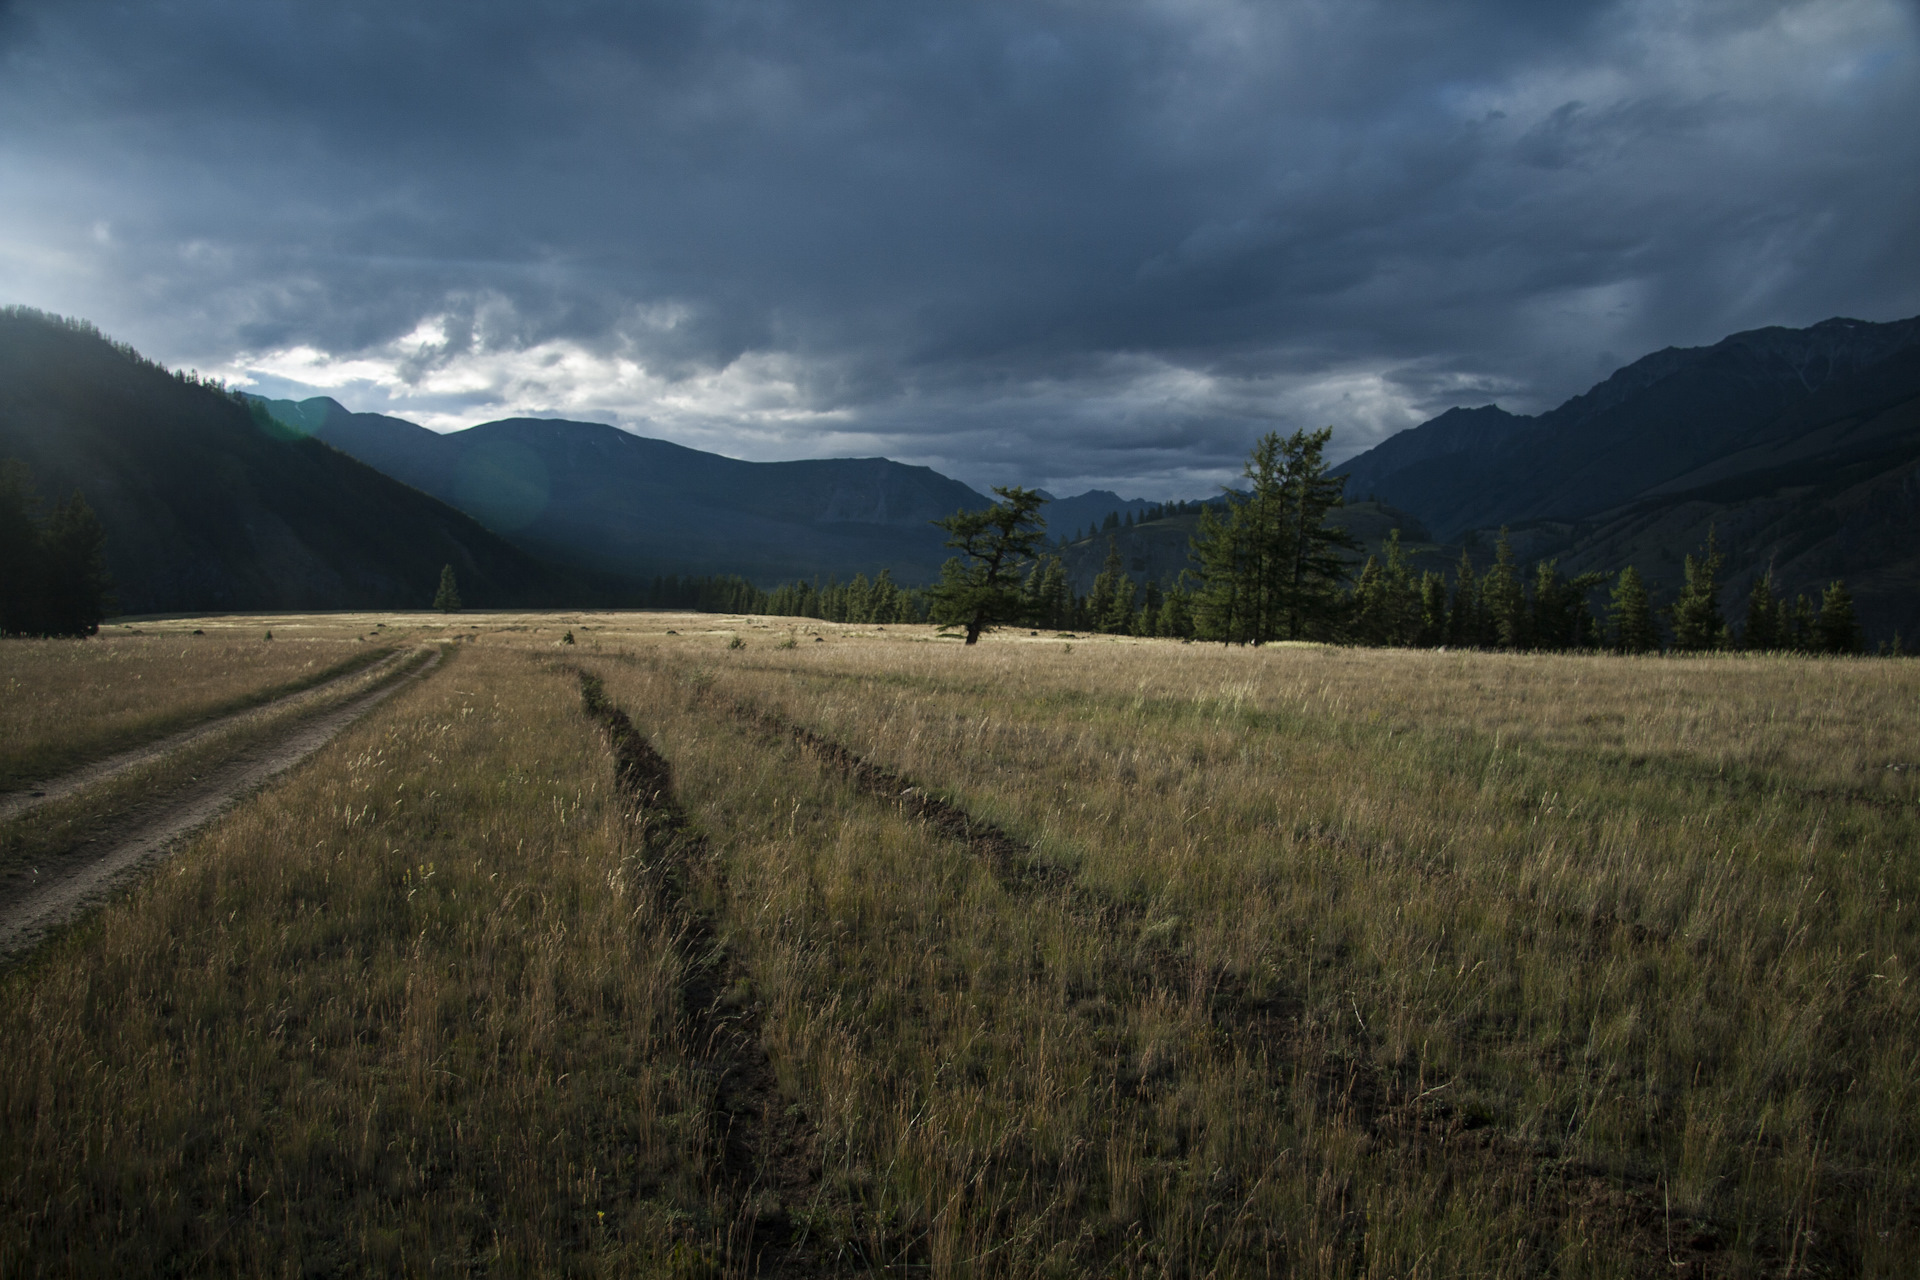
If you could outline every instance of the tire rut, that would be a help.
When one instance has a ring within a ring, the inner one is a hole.
[[[826,1255],[826,1242],[811,1237],[800,1220],[824,1197],[820,1135],[801,1107],[782,1093],[772,1062],[761,1042],[755,1005],[730,998],[744,977],[709,918],[690,902],[689,879],[697,867],[712,873],[714,856],[674,799],[672,769],[625,712],[609,700],[599,677],[576,669],[585,712],[603,728],[613,752],[617,784],[637,806],[633,818],[649,860],[649,880],[669,918],[676,921],[684,971],[679,993],[681,1012],[696,1071],[710,1078],[713,1088],[717,1174],[736,1210],[728,1235],[728,1251],[743,1274],[771,1277],[808,1277],[839,1274],[850,1260]],[[867,1259],[850,1261],[865,1270]]]
[[[263,703],[226,714],[56,776],[34,782],[0,796],[0,822],[8,821],[112,779],[141,765],[169,756],[242,724],[266,718],[306,701],[317,701],[352,680],[379,676],[407,659],[408,651],[399,651]]]
[[[229,758],[186,787],[139,805],[89,841],[91,846],[67,858],[21,892],[8,892],[0,901],[0,960],[19,958],[63,923],[86,911],[170,852],[184,839],[289,768],[301,763],[392,693],[436,669],[442,654],[436,647],[418,669],[379,684],[336,707],[301,720],[276,737]]]
[[[1179,996],[1204,989],[1213,1031],[1264,1060],[1273,1086],[1304,1066],[1315,1080],[1315,1091],[1325,1112],[1361,1130],[1371,1145],[1397,1150],[1405,1157],[1439,1160],[1463,1172],[1493,1166],[1526,1170],[1541,1197],[1540,1211],[1562,1217],[1577,1205],[1602,1206],[1624,1218],[1628,1235],[1620,1242],[1643,1263],[1643,1274],[1680,1277],[1710,1274],[1732,1230],[1706,1216],[1672,1212],[1659,1178],[1646,1172],[1604,1168],[1499,1134],[1478,1117],[1461,1114],[1441,1096],[1448,1084],[1429,1088],[1378,1067],[1376,1038],[1355,1009],[1361,1052],[1305,1062],[1300,1047],[1310,1013],[1304,996],[1292,990],[1258,995],[1243,976],[1222,971],[1203,973],[1168,948],[1142,945],[1147,909],[1080,884],[1070,872],[1038,863],[1032,844],[770,708],[725,699],[708,688],[698,688],[696,696],[756,729],[794,742],[837,770],[870,796],[920,818],[987,860],[1002,886],[1015,893],[1056,895],[1083,922],[1116,938],[1117,954],[1140,957],[1144,989]],[[1138,1067],[1118,1073],[1116,1098],[1134,1105],[1170,1083]],[[1365,1230],[1358,1225],[1347,1237],[1349,1247],[1361,1251]]]

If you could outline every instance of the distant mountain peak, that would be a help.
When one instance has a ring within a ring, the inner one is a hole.
[[[1452,409],[1341,464],[1352,497],[1375,496],[1411,513],[1444,540],[1505,526],[1559,529],[1557,546],[1526,553],[1565,557],[1568,567],[1616,569],[1629,554],[1659,587],[1715,521],[1730,559],[1730,591],[1776,557],[1795,590],[1823,588],[1819,573],[1855,580],[1859,608],[1883,633],[1920,624],[1920,598],[1897,582],[1914,580],[1913,531],[1920,528],[1913,469],[1920,466],[1920,318],[1881,324],[1835,316],[1801,330],[1773,326],[1739,332],[1708,346],[1659,350],[1624,366],[1591,389],[1534,418],[1509,415],[1492,406]]]
[[[1773,326],[1739,332],[1707,346],[1665,348],[1630,362],[1585,392],[1536,417],[1512,415],[1494,406],[1451,409],[1339,465],[1351,495],[1375,494],[1415,514],[1442,536],[1529,519],[1578,519],[1704,465],[1719,453],[1746,446],[1765,423],[1826,388],[1857,376],[1920,342],[1920,318],[1881,324],[1835,316],[1802,330]]]

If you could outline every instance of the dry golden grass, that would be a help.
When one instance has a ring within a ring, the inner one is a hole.
[[[732,652],[660,650],[659,680],[709,689],[690,727],[734,701],[772,708],[1005,824],[1074,876],[1090,903],[1050,924],[1042,899],[994,905],[982,919],[1020,939],[946,941],[973,889],[933,879],[925,855],[881,862],[876,837],[827,847],[759,893],[805,887],[784,917],[812,922],[795,953],[832,972],[793,999],[794,1010],[873,1008],[865,990],[882,977],[902,992],[855,1042],[923,1044],[922,1067],[1002,1044],[987,1074],[994,1099],[1060,1097],[1060,1109],[1017,1128],[1097,1140],[1074,1112],[1095,1076],[1069,1066],[1082,1003],[1096,1005],[1135,1075],[1170,1061],[1134,1148],[1096,1141],[1160,1191],[1110,1182],[1071,1217],[1135,1223],[1169,1266],[1259,1270],[1253,1220],[1281,1233],[1260,1239],[1302,1269],[1450,1274],[1659,1270],[1668,1262],[1759,1273],[1804,1265],[1896,1275],[1920,1246],[1915,1061],[1920,1011],[1911,977],[1916,831],[1911,753],[1920,665],[1735,658],[1694,662],[1280,649],[1257,653],[1171,645],[944,646],[897,643]],[[1000,1004],[981,1029],[938,1033],[939,957],[951,951],[969,1001]],[[908,1109],[939,1106],[933,1076],[887,1075],[882,1054],[849,1071]],[[883,925],[847,935],[831,886],[883,865],[863,892],[894,900],[851,913]],[[1002,1187],[1070,1181],[1067,1145],[992,1175]],[[954,1143],[924,1168],[973,1168],[980,1130],[951,1122]],[[1215,1187],[1278,1190],[1290,1151],[1294,1189],[1257,1212]],[[751,787],[698,807],[716,825],[751,809]],[[973,1220],[981,1244],[1022,1234],[990,1218]],[[1031,1220],[1037,1266],[1062,1240]],[[1342,1188],[1337,1205],[1315,1200],[1297,1178]],[[1170,971],[1155,983],[1133,976],[1154,957]],[[1042,1038],[1045,1068],[1017,1063]],[[721,773],[732,746],[688,781]]]
[[[465,653],[420,688],[399,695],[284,784],[248,803],[166,864],[147,884],[0,982],[9,1049],[1,1074],[0,1273],[81,1275],[486,1270],[498,1272],[631,1274],[705,1256],[729,1226],[711,1207],[705,1082],[686,1067],[676,1004],[681,965],[670,920],[633,883],[639,858],[599,733],[580,713],[577,683],[518,654]]]
[[[138,745],[206,720],[266,702],[379,658],[391,646],[331,638],[267,643],[259,630],[245,638],[187,634],[135,635],[116,628],[88,640],[0,640],[0,789],[51,776],[107,754]]]
[[[82,784],[68,794],[51,796],[20,812],[0,816],[0,894],[16,891],[81,860],[145,814],[217,772],[222,765],[271,746],[300,723],[333,710],[424,666],[433,651],[422,647],[396,656],[392,662],[371,663],[337,680],[240,715],[223,718],[192,733],[185,741],[166,739],[132,755],[109,758],[110,774],[96,779],[74,774]]]
[[[9,1224],[0,1271],[269,1270],[313,1256],[347,1269],[750,1274],[738,1188],[718,1176],[710,1063],[688,1029],[746,1018],[819,1160],[812,1195],[749,1191],[748,1214],[783,1215],[843,1267],[953,1275],[1903,1275],[1920,1249],[1920,989],[1914,981],[1920,663],[1767,658],[1639,659],[1266,649],[1007,636],[968,651],[921,628],[846,628],[802,620],[579,614],[424,617],[409,634],[471,636],[451,664],[0,987],[14,1049],[0,1077],[0,1198]],[[609,762],[556,660],[590,669],[673,765],[677,796],[705,843],[670,901],[634,889],[655,862],[612,793]],[[1031,847],[1032,865],[999,865],[784,731],[800,725],[947,797]],[[690,922],[728,986],[711,1009],[687,1007]]]

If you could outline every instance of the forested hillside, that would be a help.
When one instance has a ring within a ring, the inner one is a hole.
[[[222,389],[173,374],[86,326],[18,308],[0,312],[0,457],[24,461],[44,498],[62,501],[77,489],[96,513],[106,534],[106,559],[119,609],[125,613],[426,606],[446,565],[453,565],[466,601],[479,606],[558,604],[617,598],[616,585],[557,570],[500,539],[467,516],[315,440],[299,437]]]
[[[1509,526],[1522,559],[1556,558],[1571,572],[1638,565],[1656,595],[1671,598],[1680,588],[1685,556],[1713,529],[1726,556],[1726,588],[1737,597],[1769,570],[1779,591],[1816,594],[1834,578],[1848,581],[1869,635],[1920,632],[1920,318],[1883,325],[1836,319],[1803,330],[1765,329],[1734,335],[1710,347],[1661,351],[1631,364],[1588,392],[1539,417],[1514,416],[1494,407],[1452,410],[1339,466],[1353,498],[1375,497],[1411,513],[1442,539],[1464,544],[1484,563],[1501,525]]]
[[[956,510],[985,507],[988,500],[963,484],[930,470],[877,458],[751,463],[640,436],[608,425],[555,419],[508,419],[442,435],[390,416],[355,414],[324,398],[262,402],[277,419],[461,509],[494,531],[533,551],[599,570],[639,578],[665,574],[738,574],[758,582],[888,571],[901,582],[927,582],[945,558],[943,535],[929,523]]]

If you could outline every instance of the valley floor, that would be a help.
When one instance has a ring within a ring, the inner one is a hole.
[[[173,620],[147,631],[444,647],[446,658],[0,977],[10,1051],[0,1071],[0,1273],[475,1271],[582,1274],[1897,1275],[1920,1248],[1920,994],[1913,977],[1920,838],[1920,662],[1728,656],[1682,659],[1217,646],[1004,632],[970,649],[925,629],[686,614],[552,614]],[[72,650],[109,677],[113,634]],[[5,840],[57,839],[8,819]]]

